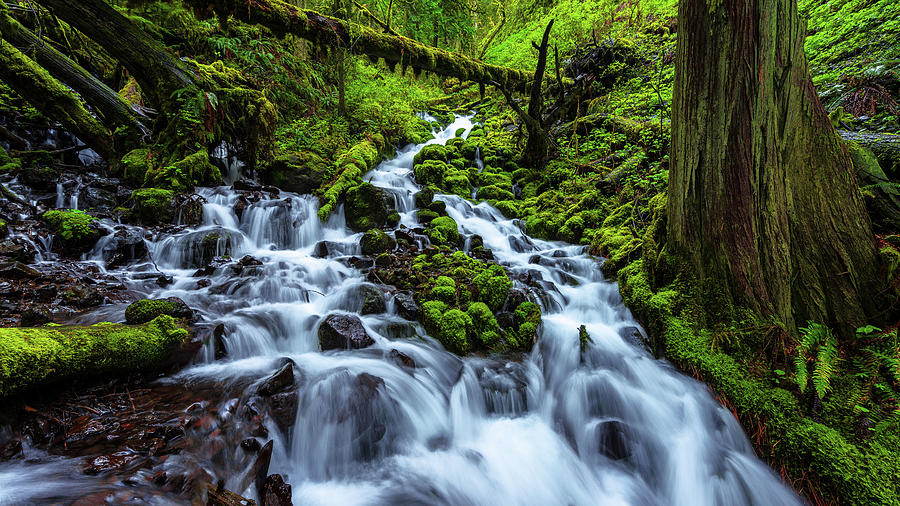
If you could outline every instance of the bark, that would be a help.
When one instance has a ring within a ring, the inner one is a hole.
[[[668,214],[668,247],[691,263],[706,288],[718,287],[735,302],[765,314],[777,315],[790,329],[809,320],[837,325],[843,330],[878,317],[887,296],[876,245],[847,152],[833,129],[811,83],[804,51],[805,25],[798,16],[796,0],[683,0],[679,6],[679,30],[673,108]]]
[[[888,177],[895,181],[900,179],[900,135],[896,134],[875,132],[853,132],[842,130],[838,132],[844,140],[855,142],[864,147],[872,151],[875,155],[882,168]]]
[[[113,154],[112,139],[105,127],[85,109],[77,95],[54,78],[50,74],[7,41],[0,39],[0,79],[11,87],[36,109],[48,118],[59,122],[66,129],[75,135],[88,146],[107,159]]]
[[[538,60],[535,72],[531,83],[530,98],[526,114],[533,120],[525,122],[528,137],[522,158],[540,170],[545,165],[548,151],[548,135],[543,124],[543,106],[542,85],[546,69],[549,45],[549,37],[554,21],[550,20],[546,28],[540,45],[532,43],[533,47],[538,51]]]
[[[195,85],[194,78],[185,64],[167,50],[163,44],[146,33],[103,0],[40,0],[41,4],[51,9],[54,14],[74,28],[89,36],[127,69],[139,84],[143,95],[148,98],[150,103],[161,110],[167,112],[167,107],[174,103],[170,98],[174,92]]]
[[[381,58],[390,63],[397,63],[437,74],[485,84],[499,83],[511,90],[524,91],[530,79],[526,72],[484,63],[459,54],[428,46],[412,39],[387,34],[343,20],[325,16],[310,10],[301,9],[277,0],[188,0],[197,10],[203,11],[212,3],[220,19],[226,19],[229,15],[241,21],[258,24],[267,27],[278,36],[293,35],[317,44],[348,49],[351,53],[366,55],[373,59]],[[48,0],[56,3],[66,0]]]
[[[20,48],[53,76],[73,89],[102,116],[104,123],[112,128],[124,126],[137,133],[146,133],[146,129],[141,125],[129,104],[113,90],[73,61],[46,43],[11,17],[4,4],[0,4],[0,33],[3,39]]]

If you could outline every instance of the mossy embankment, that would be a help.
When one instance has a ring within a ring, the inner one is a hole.
[[[0,328],[0,399],[24,390],[60,381],[100,375],[126,373],[151,369],[162,364],[183,345],[188,336],[188,331],[182,327],[170,316],[162,315],[145,324],[132,326],[109,323],[104,323],[88,326],[49,326],[30,328]]]

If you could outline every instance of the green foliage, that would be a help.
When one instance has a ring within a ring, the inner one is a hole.
[[[188,191],[199,185],[205,186],[222,184],[222,177],[219,169],[210,162],[208,153],[204,147],[180,160],[164,166],[149,168],[145,171],[144,185],[149,187],[169,189],[177,191]]]
[[[477,274],[472,281],[477,290],[476,300],[486,303],[493,311],[499,310],[506,298],[508,293],[512,286],[512,282],[508,277],[504,269],[500,265],[492,264],[491,266]]]
[[[375,255],[393,250],[396,245],[396,241],[382,230],[376,229],[369,229],[363,236],[360,241],[362,253],[366,255]]]
[[[53,210],[45,212],[42,216],[45,222],[50,226],[52,230],[66,242],[77,242],[89,239],[96,234],[95,230],[91,226],[96,219],[83,211],[73,209],[71,210]]]
[[[809,322],[808,326],[800,328],[800,340],[794,362],[796,370],[795,380],[801,392],[805,392],[810,379],[819,398],[823,398],[830,389],[830,385],[835,369],[838,358],[837,341],[831,329],[819,323]],[[807,366],[809,362],[814,362],[812,376],[810,377]]]
[[[83,327],[52,326],[39,328],[0,328],[0,397],[4,397],[22,390],[56,381],[100,374],[125,373],[152,368],[161,362],[186,339],[188,332],[177,325],[174,319],[169,316],[160,316],[147,324],[136,326],[128,326],[106,323]]]
[[[142,299],[130,304],[126,309],[125,314],[126,323],[133,325],[147,323],[153,320],[160,315],[166,315],[173,316],[177,308],[175,303],[171,301],[163,299],[159,300]]]
[[[457,223],[451,218],[447,216],[433,218],[430,222],[429,227],[426,232],[431,240],[437,244],[458,244],[460,240],[460,236]]]
[[[165,189],[153,188],[143,188],[132,191],[132,199],[134,203],[133,212],[137,219],[143,223],[150,224],[171,221],[174,217],[174,191]]]

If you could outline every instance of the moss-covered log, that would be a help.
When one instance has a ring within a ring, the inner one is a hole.
[[[524,91],[531,77],[527,72],[500,66],[492,65],[455,53],[428,46],[409,38],[387,34],[351,22],[322,15],[313,11],[301,9],[278,0],[190,0],[189,3],[202,12],[208,11],[208,7],[214,7],[221,20],[230,15],[239,20],[264,26],[279,36],[293,35],[321,45],[345,48],[352,52],[438,74],[486,84],[498,83],[511,90]],[[66,0],[51,0],[55,3]]]
[[[669,179],[668,246],[688,260],[714,298],[726,298],[764,314],[774,315],[790,328],[810,320],[832,324],[849,331],[872,318],[885,318],[887,288],[872,230],[849,159],[811,83],[803,46],[806,33],[794,0],[731,2],[686,0],[679,3],[679,30],[672,112],[671,165]]]
[[[130,326],[108,323],[102,323],[90,326],[52,326],[33,328],[0,328],[0,398],[40,384],[66,379],[103,374],[130,372],[149,369],[162,363],[178,350],[189,334],[186,330],[178,326],[172,317],[163,315],[144,325]]]
[[[165,113],[169,105],[178,105],[171,98],[176,91],[195,86],[195,80],[188,66],[169,51],[164,45],[130,21],[104,0],[40,0],[41,4],[51,9],[54,14],[74,28],[89,36],[126,68],[140,85],[143,95],[148,98],[150,103]]]
[[[11,16],[5,4],[0,3],[0,33],[5,40],[24,50],[27,54],[52,75],[73,89],[101,115],[106,125],[113,129],[122,126],[129,128],[133,134],[145,133],[146,129],[140,123],[131,107],[120,95],[69,58],[38,37]]]
[[[59,122],[65,128],[102,156],[110,160],[113,153],[112,138],[105,126],[87,111],[76,94],[53,77],[44,69],[7,41],[0,39],[0,79],[11,87],[29,103],[48,118]]]
[[[844,140],[849,142],[853,142],[872,151],[887,176],[895,181],[900,179],[900,135],[891,133],[871,132],[853,132],[842,130],[838,132]]]

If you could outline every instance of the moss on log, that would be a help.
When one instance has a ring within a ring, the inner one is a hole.
[[[278,0],[189,0],[200,15],[212,7],[222,21],[230,16],[242,21],[261,25],[266,27],[278,36],[293,35],[317,44],[344,48],[355,54],[362,54],[374,58],[381,58],[390,63],[394,63],[461,79],[486,84],[497,83],[510,90],[525,91],[531,78],[527,72],[500,66],[487,64],[460,54],[428,46],[409,38],[387,34],[347,21],[326,16],[310,10],[304,10]]]
[[[172,317],[163,315],[144,325],[129,326],[109,323],[102,323],[90,326],[52,326],[33,328],[0,328],[0,398],[43,383],[92,375],[129,372],[148,369],[161,364],[183,344],[189,332],[178,326]]]
[[[45,70],[7,41],[0,39],[0,80],[8,84],[29,103],[48,118],[58,121],[68,130],[106,159],[110,159],[113,152],[112,139],[105,127],[87,111],[76,94],[53,77]]]

